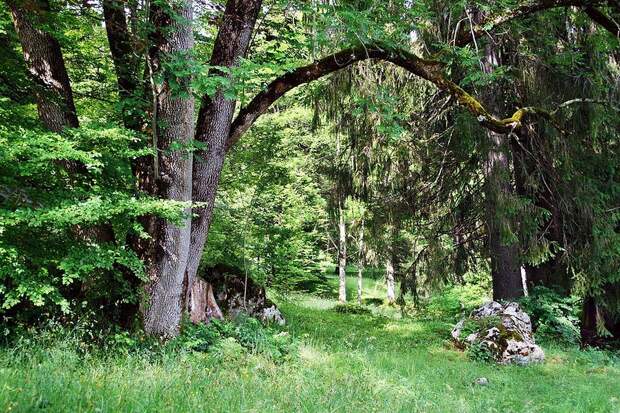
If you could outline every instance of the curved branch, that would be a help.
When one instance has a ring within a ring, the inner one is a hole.
[[[279,77],[271,82],[263,91],[256,95],[248,105],[242,108],[232,124],[230,134],[226,144],[226,150],[230,149],[252,125],[260,115],[266,112],[270,105],[287,92],[298,86],[318,79],[326,75],[344,68],[354,63],[369,59],[375,59],[390,62],[403,68],[413,74],[429,81],[456,98],[458,102],[477,118],[481,125],[499,133],[507,133],[513,130],[525,115],[536,112],[531,108],[522,109],[509,118],[505,119],[498,119],[486,110],[480,102],[455,83],[444,77],[442,70],[443,66],[441,62],[423,59],[409,52],[380,44],[372,44],[346,49],[324,58],[309,65],[298,68]]]
[[[608,17],[603,13],[599,10],[594,7],[585,7],[584,11],[590,18],[592,20],[598,24],[603,27],[613,35],[620,39],[620,22],[617,22]]]

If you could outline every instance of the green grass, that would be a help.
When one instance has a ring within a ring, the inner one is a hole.
[[[335,300],[297,294],[280,305],[288,320],[287,330],[299,340],[299,357],[278,364],[259,354],[215,354],[177,351],[150,354],[97,354],[77,349],[74,341],[67,339],[51,345],[32,343],[0,350],[0,411],[185,412],[371,412],[620,412],[620,361],[610,353],[546,346],[547,360],[546,364],[528,367],[498,366],[470,361],[446,342],[451,324],[440,320],[404,319],[390,316],[341,314],[334,311]],[[365,295],[381,298],[385,291],[380,281],[366,280]],[[474,385],[474,379],[485,376],[489,381],[488,386]],[[351,279],[351,298],[355,298],[355,284]]]

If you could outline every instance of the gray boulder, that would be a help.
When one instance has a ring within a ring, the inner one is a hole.
[[[544,352],[534,341],[530,317],[514,301],[503,304],[492,301],[475,310],[466,318],[461,320],[456,324],[451,333],[453,340],[458,347],[465,349],[475,345],[487,350],[494,360],[502,364],[518,364],[522,365],[544,361]]]

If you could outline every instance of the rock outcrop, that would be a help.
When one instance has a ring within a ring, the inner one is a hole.
[[[532,327],[530,317],[520,307],[517,303],[511,302],[503,304],[492,301],[473,311],[470,316],[458,322],[453,329],[451,334],[454,341],[460,348],[468,348],[476,346],[491,355],[494,360],[502,364],[528,364],[544,361],[544,351],[535,343],[532,333]]]
[[[194,322],[206,321],[211,318],[220,318],[222,313],[234,318],[242,312],[257,318],[264,322],[272,322],[281,325],[285,325],[285,320],[277,306],[266,297],[265,289],[248,277],[238,268],[220,264],[213,267],[206,268],[200,275],[191,290],[189,303],[190,319]]]

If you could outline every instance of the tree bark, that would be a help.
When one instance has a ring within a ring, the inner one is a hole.
[[[166,63],[169,59],[182,58],[186,59],[194,44],[192,25],[193,14],[191,0],[185,0],[171,4],[165,8],[153,3],[151,7],[151,22],[154,28],[152,35],[152,45],[149,51],[150,64],[156,77],[161,77],[162,83],[154,85],[156,122],[154,133],[156,137],[158,153],[157,159],[159,172],[157,179],[157,193],[161,199],[185,202],[191,202],[191,182],[192,158],[183,146],[188,144],[194,135],[194,101],[191,90],[191,76],[180,77],[166,69]],[[179,224],[160,218],[156,220],[154,259],[149,272],[150,280],[146,287],[149,304],[144,310],[144,326],[147,333],[167,337],[176,335],[179,329],[184,299],[184,276],[189,252],[190,232],[189,207],[185,212],[188,217]]]
[[[123,122],[128,129],[139,130],[142,125],[139,108],[136,108],[136,101],[131,99],[138,89],[137,60],[138,53],[133,47],[125,13],[125,1],[115,0],[104,0],[102,3],[107,37],[117,79],[117,84],[119,92]]]
[[[199,278],[197,278],[191,288],[188,304],[190,319],[193,323],[207,323],[212,319],[217,319],[222,320],[223,316],[222,312],[217,303],[214,296],[213,289],[211,284]]]
[[[364,219],[362,219],[361,224],[359,236],[359,245],[358,268],[357,292],[358,304],[361,305],[362,303],[363,275],[365,259],[364,230]]]
[[[388,252],[386,262],[386,285],[387,291],[386,295],[388,304],[394,304],[395,300],[395,273],[399,266],[398,241],[398,237],[400,230],[399,224],[396,217],[394,215],[393,206],[389,212],[390,230],[390,234]]]
[[[236,100],[226,98],[223,90],[218,89],[213,97],[203,96],[200,109],[195,139],[208,145],[206,150],[198,152],[193,167],[193,202],[207,204],[195,207],[192,212],[198,216],[192,220],[191,249],[186,271],[187,285],[191,287],[196,277],[212,218],[215,198],[224,161],[227,141],[236,104]],[[231,68],[239,64],[239,59],[246,54],[254,27],[262,2],[261,0],[228,0],[221,25],[215,42],[210,64],[214,66]],[[216,72],[215,74],[230,77],[230,74]]]
[[[49,5],[47,0],[7,0],[16,31],[19,37],[28,71],[36,86],[35,91],[39,118],[47,129],[54,132],[59,132],[68,127],[77,128],[79,124],[74,103],[72,91],[64,60],[59,43],[54,37],[42,28],[44,24],[49,24]]]
[[[498,300],[509,300],[523,295],[520,267],[518,242],[507,244],[502,238],[502,233],[510,224],[503,215],[502,208],[506,208],[506,202],[514,195],[510,176],[509,153],[507,149],[507,136],[491,132],[487,132],[489,146],[485,168],[485,194],[486,212],[485,217],[486,221],[489,253],[491,261],[491,268],[493,288],[493,299]]]
[[[493,289],[493,299],[498,300],[509,300],[523,295],[519,255],[519,247],[517,241],[507,245],[501,234],[513,226],[504,215],[504,211],[514,192],[510,165],[511,157],[508,135],[488,130],[487,135],[487,154],[484,168],[485,180],[485,214]],[[482,63],[484,72],[491,73],[501,63],[501,54],[490,41],[485,48],[485,55]],[[485,95],[487,106],[494,110],[501,109],[503,104],[501,94],[491,92]]]
[[[339,302],[344,303],[347,301],[346,292],[346,269],[347,261],[346,244],[347,240],[346,231],[346,226],[344,214],[344,201],[341,194],[338,194],[338,230],[339,234],[338,251],[339,288]]]
[[[386,296],[388,304],[392,305],[395,301],[395,288],[394,286],[395,282],[395,278],[394,276],[395,272],[394,268],[393,257],[391,253],[386,260],[386,284],[387,292]]]

